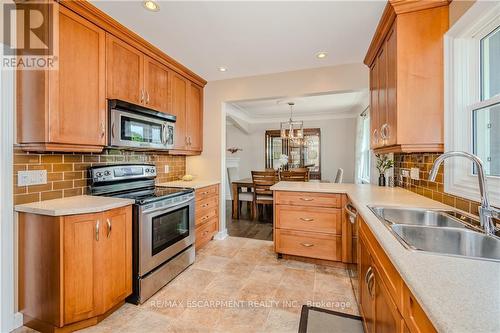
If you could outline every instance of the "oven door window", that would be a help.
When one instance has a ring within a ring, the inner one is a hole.
[[[121,140],[126,141],[132,141],[142,143],[149,143],[162,144],[162,125],[159,123],[151,122],[144,120],[121,115]]]
[[[152,218],[152,254],[153,256],[175,243],[189,236],[189,207],[188,206],[160,215],[156,216]]]

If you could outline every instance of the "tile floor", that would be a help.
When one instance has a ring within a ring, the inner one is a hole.
[[[99,324],[81,331],[86,333],[99,332],[264,332],[297,332],[302,304],[308,304],[350,314],[359,314],[347,272],[343,267],[328,267],[288,260],[276,259],[272,242],[267,241],[233,237],[229,237],[221,241],[213,241],[197,253],[197,258],[194,264],[141,306],[126,304]]]

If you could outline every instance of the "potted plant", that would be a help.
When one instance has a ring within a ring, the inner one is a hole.
[[[376,167],[379,172],[379,186],[385,186],[386,184],[385,173],[386,171],[394,166],[394,161],[391,159],[389,159],[388,155],[384,155],[376,154],[377,161],[376,163]]]

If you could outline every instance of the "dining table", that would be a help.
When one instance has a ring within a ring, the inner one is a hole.
[[[240,189],[246,188],[246,191],[249,192],[253,191],[253,183],[252,178],[248,177],[249,178],[244,178],[237,180],[232,181],[231,185],[232,187],[233,200],[232,201],[232,219],[239,219],[239,211],[238,206]],[[329,180],[316,180],[312,179],[308,182],[314,182],[329,183]]]

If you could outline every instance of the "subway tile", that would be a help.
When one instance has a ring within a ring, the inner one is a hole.
[[[58,181],[63,180],[63,173],[61,172],[49,172],[47,175],[47,180],[50,181]]]
[[[50,155],[42,155],[41,158],[41,162],[44,163],[61,163],[63,162],[63,158],[62,155],[54,155],[48,154]]]
[[[84,162],[88,162],[93,163],[99,162],[99,156],[97,155],[84,155],[83,158]]]
[[[28,164],[27,167],[28,170],[45,170],[48,172],[52,172],[53,166],[52,168],[52,164]]]
[[[53,164],[53,171],[56,172],[73,171],[73,165],[71,164]]]
[[[470,212],[470,201],[464,200],[465,199],[456,198],[455,201],[455,207],[458,209],[468,212]]]
[[[48,184],[44,184],[27,186],[28,193],[31,193],[40,192],[52,190],[52,183],[46,183]]]
[[[59,191],[53,191],[41,192],[41,201],[48,200],[56,199],[64,197],[63,196],[63,191],[61,190],[57,190]]]
[[[79,163],[83,161],[83,156],[79,154],[74,155],[70,154],[67,154],[63,156],[64,163]]]
[[[28,194],[24,194],[14,195],[14,203],[15,205],[28,203],[40,201],[40,193],[32,193]]]
[[[64,172],[64,180],[81,179],[83,178],[83,173],[82,171],[78,171],[76,172]]]
[[[77,179],[79,180],[74,180],[73,186],[76,187],[84,187],[88,185],[88,180],[86,179]]]
[[[33,164],[40,163],[40,155],[32,154],[22,154],[24,155],[19,154],[15,154],[14,157],[14,164]]]
[[[455,197],[445,194],[443,194],[443,203],[450,206],[455,207]]]
[[[62,196],[67,197],[82,195],[83,194],[82,189],[83,188],[74,188],[70,189],[65,189]]]
[[[59,181],[53,182],[53,190],[65,189],[69,189],[73,187],[73,181],[71,180],[66,180],[64,181]]]

